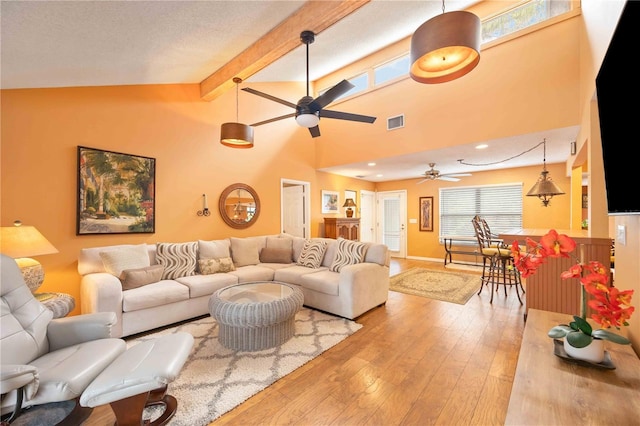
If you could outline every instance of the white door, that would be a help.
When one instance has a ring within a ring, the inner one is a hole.
[[[310,235],[309,220],[308,211],[309,213],[309,182],[288,181],[283,179],[281,182],[281,198],[282,202],[281,209],[281,228],[282,232],[297,236],[306,238]]]
[[[376,221],[375,196],[375,192],[371,191],[361,190],[360,193],[359,207],[360,227],[360,241],[365,242],[376,242],[376,236],[375,227]]]
[[[406,191],[390,191],[386,192],[378,192],[377,197],[378,241],[388,246],[392,257],[406,258]]]

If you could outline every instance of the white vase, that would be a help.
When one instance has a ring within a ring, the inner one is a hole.
[[[594,339],[588,346],[581,348],[576,348],[570,345],[566,339],[564,341],[564,347],[566,354],[573,358],[588,361],[594,363],[603,363],[605,355],[604,352],[604,340],[598,339]]]

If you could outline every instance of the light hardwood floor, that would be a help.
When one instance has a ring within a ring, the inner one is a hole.
[[[494,298],[493,304],[489,303],[489,291],[486,287],[479,296],[474,295],[465,306],[390,291],[387,305],[374,309],[355,320],[365,326],[355,334],[280,380],[215,421],[211,425],[252,425],[275,424],[308,425],[420,425],[435,424],[458,425],[500,425],[504,423],[524,326],[524,310],[512,289],[505,298],[502,288]],[[392,259],[390,273],[394,275],[413,267],[443,268],[442,263],[408,260]],[[85,426],[112,425],[115,418],[107,405],[95,409]]]

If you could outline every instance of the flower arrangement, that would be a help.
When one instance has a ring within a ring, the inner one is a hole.
[[[574,321],[567,325],[559,325],[554,327],[548,332],[548,336],[554,338],[560,338],[564,337],[568,344],[575,348],[583,348],[589,345],[595,339],[607,340],[619,344],[631,344],[627,339],[606,329],[613,327],[619,330],[621,326],[628,326],[628,320],[634,311],[631,301],[634,290],[619,291],[616,287],[608,286],[609,276],[607,270],[600,262],[594,261],[585,262],[580,258],[577,263],[561,274],[562,279],[579,278],[581,283],[582,297],[581,312],[580,316],[573,316]],[[516,240],[512,245],[512,254],[515,266],[524,278],[534,274],[539,266],[549,257],[571,257],[570,253],[574,251],[577,245],[573,239],[552,229],[537,242],[530,238],[526,240],[526,248],[523,253]],[[594,330],[586,319],[587,305],[595,311],[590,318],[601,326],[601,329]],[[587,302],[587,294],[593,295],[592,299]]]

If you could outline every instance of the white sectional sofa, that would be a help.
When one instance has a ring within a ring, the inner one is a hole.
[[[113,337],[123,337],[207,314],[209,297],[219,289],[232,284],[255,281],[277,281],[299,286],[304,294],[304,305],[343,317],[353,319],[371,309],[384,304],[388,298],[390,254],[386,245],[320,238],[305,239],[283,234],[207,241],[203,240],[181,243],[166,243],[107,246],[81,249],[77,269],[81,276],[81,312],[86,313],[114,311],[119,321],[112,329]]]

